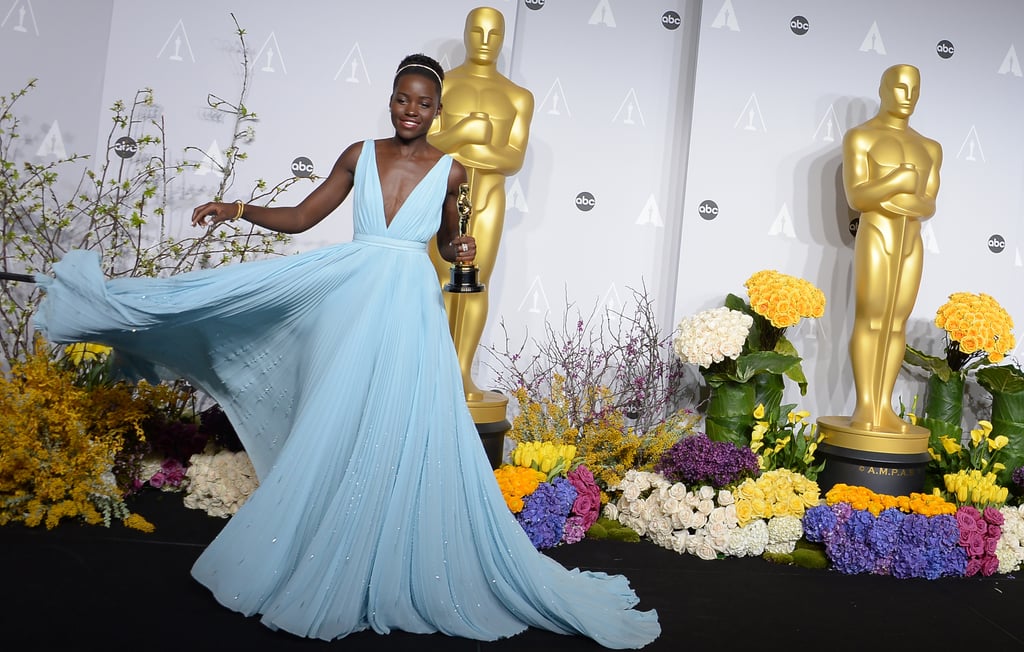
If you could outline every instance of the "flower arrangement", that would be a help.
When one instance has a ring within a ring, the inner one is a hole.
[[[705,485],[687,487],[683,482],[674,482],[659,473],[643,472],[628,472],[617,489],[619,497],[605,506],[605,516],[619,521],[660,546],[707,560],[730,556],[790,555],[803,535],[800,517],[780,509],[778,514],[744,521],[740,517],[743,501],[750,503],[750,497],[742,497],[739,491]],[[747,485],[748,493],[754,489],[754,485]]]
[[[673,347],[681,362],[697,364],[711,393],[705,416],[705,430],[713,439],[728,440],[744,445],[748,444],[753,425],[752,410],[758,402],[770,406],[780,405],[784,389],[783,376],[798,384],[801,395],[807,392],[807,381],[802,369],[800,356],[785,335],[786,329],[799,323],[802,318],[817,318],[824,314],[825,298],[823,293],[808,281],[773,270],[762,270],[752,275],[744,284],[748,291],[749,303],[736,295],[728,294],[723,308],[706,311],[680,321]]]
[[[754,319],[749,315],[724,306],[700,312],[689,318],[685,318],[678,324],[673,340],[673,350],[680,361],[696,365],[705,369],[728,358],[735,361],[742,352]]]
[[[690,485],[709,485],[714,488],[726,487],[748,477],[757,475],[759,471],[756,457],[750,448],[737,446],[731,442],[723,441],[712,441],[706,434],[700,433],[694,435],[683,437],[663,454],[655,466],[656,471],[672,482],[680,482]]]
[[[1012,319],[1004,308],[991,296],[983,293],[956,292],[950,295],[947,302],[938,308],[933,322],[943,333],[942,355],[931,355],[907,345],[903,361],[912,367],[920,368],[928,374],[928,390],[923,414],[916,422],[932,431],[931,446],[938,448],[937,438],[944,435],[959,441],[963,434],[961,423],[965,380],[970,372],[984,366],[1002,361],[1007,353],[1016,346]]]
[[[1003,522],[1001,526],[1001,535],[994,553],[998,560],[998,567],[997,572],[1003,574],[1011,573],[1018,570],[1024,562],[1024,506],[1003,506],[998,510],[1003,517]]]
[[[946,492],[957,504],[962,505],[1000,506],[1006,502],[1009,489],[999,485],[997,477],[993,472],[986,473],[976,470],[961,470],[956,473],[944,475],[944,480]]]
[[[949,295],[949,300],[937,309],[934,324],[944,332],[943,356],[932,356],[908,346],[905,358],[906,363],[920,367],[946,380],[953,374],[965,375],[970,370],[983,364],[998,363],[1016,346],[1012,319],[1006,310],[991,296],[983,293],[958,292]]]
[[[740,525],[745,525],[755,520],[785,516],[802,517],[806,509],[820,503],[820,490],[816,482],[798,473],[783,469],[776,469],[762,474],[756,478],[749,478],[740,483],[735,489],[737,518]]]
[[[192,509],[199,509],[214,517],[226,518],[236,513],[258,486],[259,482],[248,456],[245,452],[222,449],[216,450],[211,446],[205,451],[191,456],[185,475],[185,496],[183,500],[185,506]]]
[[[651,469],[663,453],[683,436],[693,432],[699,418],[696,414],[684,409],[673,413],[647,431],[642,431],[626,423],[628,416],[621,410],[613,409],[601,410],[579,423],[570,416],[577,407],[575,398],[565,388],[564,379],[556,374],[549,396],[533,399],[524,386],[513,391],[520,408],[507,437],[519,445],[531,442],[548,442],[576,447],[576,457],[590,469],[599,485],[605,488],[616,485],[628,469]],[[598,386],[591,389],[596,404],[603,404],[611,395],[609,389]]]
[[[925,490],[948,487],[948,478],[957,474],[976,471],[982,474],[997,473],[1006,468],[1002,461],[1003,452],[1010,440],[1004,435],[993,436],[993,427],[989,421],[979,420],[977,428],[971,430],[969,439],[962,442],[950,435],[942,434],[931,437],[928,452],[932,459],[927,470]],[[932,445],[933,439],[938,445]]]
[[[803,517],[804,535],[809,541],[823,545],[832,568],[844,574],[868,573],[906,578],[936,579],[941,577],[965,575],[967,564],[967,553],[960,543],[960,535],[956,519],[951,514],[938,514],[930,517],[914,512],[907,513],[896,507],[887,508],[876,515],[865,509],[856,509],[845,501],[811,507]]]
[[[573,465],[576,450],[574,446],[549,442],[528,442],[517,445],[511,454],[512,464],[503,464],[493,472],[508,506],[537,549],[549,548],[564,543],[570,544],[581,541],[600,516],[601,491],[589,469],[583,464]]]
[[[867,573],[933,579],[949,576],[991,575],[997,572],[1010,572],[1018,568],[1024,556],[1021,540],[1024,530],[1022,512],[1016,508],[987,506],[980,510],[972,504],[962,504],[958,507],[937,494],[916,494],[900,497],[877,494],[865,488],[838,484],[826,494],[826,503],[807,510],[803,520],[805,535],[809,541],[822,543],[834,568],[846,574]]]
[[[813,480],[824,467],[824,461],[816,462],[815,455],[817,448],[823,439],[823,435],[817,431],[816,425],[808,423],[809,411],[792,411],[793,404],[772,409],[770,414],[761,403],[753,412],[755,423],[751,436],[751,450],[757,454],[760,470],[767,471],[778,469],[788,469]],[[780,418],[782,412],[786,412],[786,417]]]
[[[102,385],[90,391],[75,384],[75,370],[60,365],[52,359],[42,338],[36,338],[34,352],[25,361],[12,364],[10,375],[0,380],[0,523],[21,522],[31,527],[44,523],[50,529],[63,519],[79,517],[87,523],[109,525],[114,517],[133,528],[151,532],[153,525],[128,509],[113,471],[115,462],[127,439],[140,436],[143,421],[149,413],[147,406],[133,397],[131,388],[123,385]]]

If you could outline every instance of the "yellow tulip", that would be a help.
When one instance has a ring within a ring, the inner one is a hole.
[[[753,414],[754,418],[759,420],[764,419],[765,415],[765,408],[763,404],[758,404],[756,408],[754,409]]]

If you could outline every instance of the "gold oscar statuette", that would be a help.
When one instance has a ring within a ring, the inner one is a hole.
[[[479,280],[479,269],[471,262],[457,262],[451,266],[449,271],[450,281],[444,287],[444,291],[452,293],[476,293],[481,292],[486,288]],[[459,232],[463,236],[467,234],[469,220],[472,212],[468,183],[461,183],[457,200],[457,209],[460,215]]]

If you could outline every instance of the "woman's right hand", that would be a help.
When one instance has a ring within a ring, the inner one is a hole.
[[[212,226],[225,221],[233,221],[238,213],[238,202],[231,203],[213,202],[209,202],[194,209],[192,217],[192,225],[201,227]]]

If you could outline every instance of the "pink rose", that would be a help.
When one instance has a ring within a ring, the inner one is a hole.
[[[985,535],[989,538],[998,540],[1001,535],[1001,528],[999,525],[991,524],[986,528]]]
[[[984,508],[983,516],[984,520],[993,525],[1000,526],[1004,523],[1004,518],[1002,513],[996,508],[990,506]]]
[[[990,555],[995,554],[998,547],[999,537],[995,537],[991,538],[985,538],[985,554]]]
[[[164,485],[166,477],[162,471],[158,471],[149,479],[149,483],[152,487],[156,488],[160,488]]]
[[[961,508],[955,513],[955,518],[961,534],[961,544],[964,540],[964,536],[971,533],[975,530],[975,515],[968,511],[969,505]]]
[[[969,555],[973,557],[978,557],[984,554],[985,548],[985,539],[979,532],[972,532],[968,537],[967,545],[965,546]]]
[[[998,571],[999,561],[997,557],[993,555],[985,555],[981,560],[981,566],[980,573],[985,576],[990,576],[994,574]]]
[[[982,561],[976,558],[968,559],[965,575],[969,577],[976,575],[981,571],[982,565]]]

